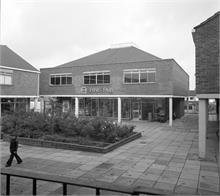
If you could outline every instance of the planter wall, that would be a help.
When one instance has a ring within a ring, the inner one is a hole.
[[[28,138],[18,137],[19,144],[34,146],[43,147],[56,148],[60,149],[77,150],[95,152],[102,153],[106,153],[111,151],[123,145],[136,139],[141,137],[141,133],[136,133],[126,138],[125,138],[117,142],[104,147],[99,147],[83,145],[68,143],[58,142],[42,140],[38,139],[34,139]],[[8,141],[10,140],[10,136],[5,134],[3,134],[3,139],[4,141]]]

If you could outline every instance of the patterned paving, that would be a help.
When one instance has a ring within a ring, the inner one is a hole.
[[[189,115],[179,120],[175,120],[172,128],[165,123],[147,122],[124,122],[131,124],[136,124],[136,130],[142,133],[143,137],[121,147],[107,154],[102,154],[85,152],[26,146],[19,147],[19,154],[23,159],[23,163],[19,165],[14,162],[12,166],[24,170],[29,170],[39,172],[50,173],[63,176],[68,176],[72,178],[86,179],[117,184],[122,185],[151,187],[179,194],[219,194],[219,169],[216,160],[216,153],[215,146],[217,142],[215,138],[216,125],[214,121],[209,125],[208,144],[208,156],[206,160],[200,160],[198,157],[198,140],[197,115]],[[12,178],[12,194],[23,195],[29,195],[31,192],[31,181],[27,179]],[[38,194],[53,195],[60,194],[62,190],[60,184],[39,181],[38,186]],[[68,186],[68,194],[95,194],[94,190],[72,186]],[[1,141],[1,167],[3,167],[9,155],[8,149],[10,144]],[[5,195],[5,177],[2,175],[2,195]],[[110,194],[105,191],[104,194]]]

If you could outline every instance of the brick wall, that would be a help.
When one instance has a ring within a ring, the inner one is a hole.
[[[16,95],[37,96],[38,90],[38,74],[36,73],[27,72],[21,71],[13,70],[13,84],[11,85],[2,85],[0,86],[1,90],[1,95]]]
[[[175,60],[172,60],[172,64],[173,70],[172,74],[173,91],[173,95],[180,95],[184,96],[188,95],[189,87],[189,75],[177,64]]]
[[[195,28],[195,32],[193,33],[193,37],[195,45],[196,51],[196,93],[199,94],[214,94],[219,93],[219,87],[220,89],[219,82],[220,84],[219,75],[219,51],[219,14],[217,14],[212,17],[202,24],[196,27]]]
[[[41,69],[40,82],[40,95],[78,95],[82,94],[80,90],[83,87],[106,87],[112,89],[112,95],[173,95],[173,80],[172,76],[173,60],[159,60],[161,61],[141,62],[129,63],[106,65],[97,65],[81,66],[70,68],[53,68]],[[123,69],[134,69],[138,68],[156,68],[156,83],[138,84],[123,84]],[[100,71],[103,70],[109,70],[111,73],[111,83],[108,85],[83,85],[83,72],[90,71]],[[60,87],[50,86],[49,83],[50,74],[54,74],[57,73],[72,73],[73,77],[73,85],[69,86],[62,86]],[[182,89],[183,88],[188,85],[188,81],[185,79],[178,83],[178,87]],[[185,91],[175,92],[175,95],[183,95]],[[179,74],[185,74],[184,70],[179,70]]]

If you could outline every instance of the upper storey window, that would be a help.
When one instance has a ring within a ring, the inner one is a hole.
[[[97,72],[85,72],[83,73],[84,77],[84,84],[98,85],[101,84],[110,84],[110,71],[99,71]]]
[[[12,85],[13,79],[13,71],[11,70],[4,69],[0,69],[0,85]]]
[[[152,68],[148,69],[132,69],[124,70],[124,83],[127,84],[131,84],[148,83],[152,83],[156,82],[156,69]]]
[[[70,73],[67,73],[63,74],[51,74],[50,77],[50,85],[56,86],[67,85],[71,85],[72,83],[72,74]]]

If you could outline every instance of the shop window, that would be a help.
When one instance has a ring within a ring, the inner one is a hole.
[[[0,69],[0,85],[12,85],[13,71],[12,70]]]
[[[108,71],[105,71],[101,72],[85,72],[84,75],[84,84],[90,84],[94,85],[105,84],[110,84],[110,72]]]
[[[129,84],[146,83],[151,83],[156,82],[156,70],[154,69],[133,69],[131,70],[125,70],[124,73],[124,82],[125,84]]]
[[[50,75],[50,85],[56,86],[67,85],[71,85],[72,83],[72,75],[70,74],[52,74],[54,75]]]

